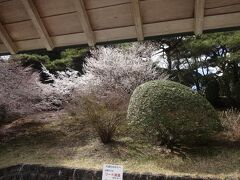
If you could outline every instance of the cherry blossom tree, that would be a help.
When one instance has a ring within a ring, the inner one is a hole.
[[[0,110],[2,115],[4,110],[5,114],[0,116],[8,121],[26,115],[42,111],[57,110],[63,107],[63,103],[70,99],[71,94],[73,90],[77,85],[78,77],[75,71],[70,71],[59,73],[58,78],[53,76],[54,83],[50,84],[42,84],[39,79],[39,72],[30,67],[25,68],[19,62],[12,60],[8,61],[0,61]]]
[[[84,78],[88,80],[88,85],[93,86],[98,89],[102,87],[104,91],[113,89],[118,90],[130,95],[137,86],[145,82],[156,79],[166,79],[167,77],[164,73],[160,73],[157,71],[151,58],[153,53],[156,49],[152,43],[146,42],[148,43],[132,43],[129,47],[125,48],[99,47],[91,51],[92,56],[86,59],[85,72],[86,73]]]

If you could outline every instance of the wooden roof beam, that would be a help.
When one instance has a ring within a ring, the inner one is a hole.
[[[37,9],[34,4],[32,0],[21,0],[26,10],[32,21],[32,22],[41,38],[42,41],[46,49],[50,51],[51,50],[54,48],[54,45],[46,29],[38,12]]]
[[[4,27],[2,23],[0,21],[0,38],[3,42],[6,47],[11,54],[16,54],[17,52],[17,48],[13,42],[11,38]]]
[[[87,39],[88,45],[91,46],[95,46],[96,42],[96,39],[93,31],[91,25],[90,20],[87,13],[84,3],[84,1],[82,0],[77,0],[73,1],[75,2],[76,9],[80,20],[80,22],[82,26],[84,32]]]
[[[140,3],[139,1],[141,0],[132,0],[132,10],[135,26],[136,30],[137,38],[139,41],[143,41],[144,40],[144,36],[143,29],[142,20],[140,8]]]
[[[195,25],[194,29],[195,35],[201,35],[203,32],[204,20],[205,4],[205,0],[195,0],[195,8],[194,12],[195,18]]]

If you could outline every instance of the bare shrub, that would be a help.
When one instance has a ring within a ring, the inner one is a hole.
[[[114,92],[106,92],[104,96],[98,96],[94,93],[81,94],[77,97],[75,96],[74,100],[69,104],[68,109],[71,113],[78,117],[85,119],[87,119],[90,124],[94,128],[101,140],[104,144],[112,142],[114,136],[117,129],[122,122],[126,119],[126,115],[127,103],[126,98],[121,96],[121,94]]]
[[[32,104],[38,104],[41,100],[41,88],[38,86],[37,81],[37,77],[38,77],[37,73],[33,72],[31,68],[23,68],[19,63],[13,62],[0,62],[0,102],[1,106],[5,106],[4,107],[7,112],[11,111],[10,115],[19,116],[34,112],[36,107]]]
[[[220,113],[220,117],[222,125],[223,126],[225,130],[227,135],[233,140],[240,140],[240,112],[234,109],[229,109]]]

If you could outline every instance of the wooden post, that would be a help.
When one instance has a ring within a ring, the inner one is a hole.
[[[195,35],[199,35],[203,33],[204,19],[205,4],[205,0],[195,0],[195,12],[194,10],[195,14],[194,12],[195,16]]]
[[[142,20],[140,8],[140,4],[139,0],[132,0],[132,10],[135,26],[136,30],[137,38],[139,41],[143,41],[144,40],[144,36],[143,29]]]

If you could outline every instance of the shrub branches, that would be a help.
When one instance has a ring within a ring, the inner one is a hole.
[[[231,139],[232,140],[240,140],[240,112],[234,109],[229,109],[220,113],[220,117],[223,128],[224,126],[225,131],[227,134]]]
[[[100,47],[97,49],[91,51],[92,56],[86,60],[87,62],[85,69],[86,75],[93,77],[93,84],[97,85],[101,85],[109,89],[117,89],[130,95],[137,86],[145,82],[155,79],[162,79],[167,77],[163,74],[159,74],[154,66],[154,64],[151,59],[150,49],[153,50],[153,47],[149,46],[149,47],[144,43],[135,43],[127,49],[106,47],[108,48]]]
[[[72,92],[72,91],[76,86],[77,78],[74,72],[67,72],[59,74],[58,78],[53,77],[55,81],[53,84],[42,84],[39,80],[39,72],[38,72],[30,67],[23,67],[21,63],[13,60],[4,62],[0,62],[0,85],[0,115],[0,122],[5,123],[10,122],[15,119],[22,116],[27,115],[41,111],[52,110],[56,110],[62,108],[63,102],[67,100]]]

